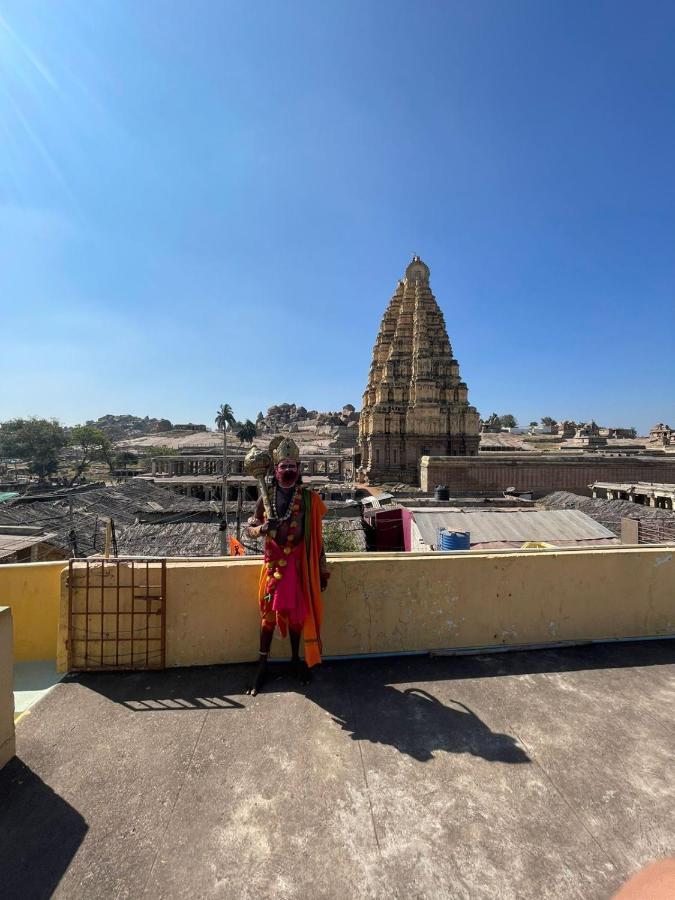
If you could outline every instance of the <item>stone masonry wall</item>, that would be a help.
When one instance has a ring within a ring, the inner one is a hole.
[[[560,489],[590,496],[589,485],[596,481],[622,482],[639,481],[675,483],[675,459],[641,458],[558,458],[542,457],[533,459],[529,453],[527,459],[509,457],[502,453],[496,458],[472,457],[422,457],[420,471],[420,483],[423,491],[432,493],[436,485],[445,484],[452,494],[500,492],[511,486],[520,491],[531,491],[539,497]]]

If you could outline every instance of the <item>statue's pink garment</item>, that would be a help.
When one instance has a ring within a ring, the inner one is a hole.
[[[309,609],[302,585],[301,555],[304,549],[304,542],[297,544],[289,555],[284,554],[283,549],[274,540],[268,539],[266,543],[265,554],[266,561],[286,559],[288,565],[278,570],[283,573],[283,578],[276,580],[276,587],[273,594],[272,610],[288,617],[288,621],[292,626],[303,624],[309,613]]]

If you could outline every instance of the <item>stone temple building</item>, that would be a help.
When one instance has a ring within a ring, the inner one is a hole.
[[[364,394],[359,430],[361,457],[361,478],[369,483],[390,481],[414,484],[419,483],[419,464],[421,456],[472,456],[478,454],[479,436],[479,414],[467,401],[467,384],[460,380],[458,362],[453,356],[442,313],[429,286],[429,268],[418,256],[414,256],[385,311],[375,344],[367,387]]]

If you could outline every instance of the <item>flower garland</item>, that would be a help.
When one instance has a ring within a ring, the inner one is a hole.
[[[298,485],[283,517],[278,520],[282,522],[294,516],[289,525],[289,530],[283,551],[284,557],[288,556],[293,552],[299,522],[302,487]],[[269,581],[268,592],[274,591],[275,583],[281,580],[283,576],[283,569],[287,567],[288,562],[286,558],[267,561]],[[271,500],[272,512],[276,518],[276,485]]]
[[[278,515],[276,503],[277,495],[277,485],[274,484],[271,500],[271,505],[274,518],[275,518],[280,522],[286,521],[292,514],[293,508],[298,500],[302,489],[300,485],[296,486],[293,496],[288,504],[285,514],[282,517]]]

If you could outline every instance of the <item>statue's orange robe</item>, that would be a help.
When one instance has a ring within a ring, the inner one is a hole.
[[[302,555],[302,581],[303,591],[308,604],[309,613],[303,625],[304,654],[307,665],[311,667],[321,663],[322,646],[320,633],[323,611],[320,577],[320,558],[323,544],[322,529],[322,520],[327,511],[327,507],[316,493],[307,489],[303,489],[303,506],[305,551]],[[267,567],[263,565],[259,576],[258,600],[260,605],[264,599],[267,577]]]

